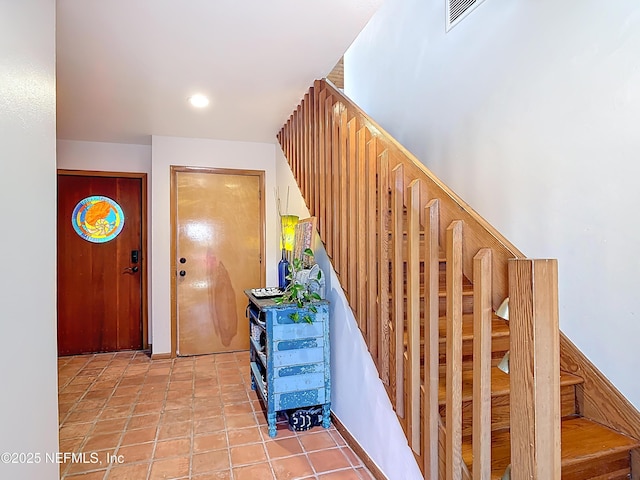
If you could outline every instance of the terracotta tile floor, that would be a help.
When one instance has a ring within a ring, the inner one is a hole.
[[[173,360],[152,360],[142,351],[63,357],[59,359],[59,395],[61,471],[61,480],[83,479],[89,480],[224,479],[246,480],[291,479],[356,480],[373,478],[333,426],[328,429],[316,427],[306,432],[291,433],[284,421],[278,422],[278,436],[274,439],[268,438],[265,414],[256,394],[250,387],[248,352],[177,358]]]

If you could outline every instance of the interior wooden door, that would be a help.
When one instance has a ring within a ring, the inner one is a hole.
[[[174,182],[176,206],[176,277],[177,355],[191,355],[248,349],[248,323],[245,318],[246,298],[243,290],[261,285],[263,274],[262,260],[263,236],[262,173],[241,171],[187,171],[174,171]]]
[[[58,351],[60,355],[139,349],[143,347],[142,330],[142,179],[99,176],[58,174],[57,232],[57,285]]]

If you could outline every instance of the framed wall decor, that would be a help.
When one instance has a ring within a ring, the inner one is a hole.
[[[308,218],[299,220],[295,230],[295,241],[294,245],[293,258],[300,258],[304,266],[307,267],[315,263],[313,258],[303,253],[307,248],[311,248],[316,229],[317,220],[316,217],[310,217]]]

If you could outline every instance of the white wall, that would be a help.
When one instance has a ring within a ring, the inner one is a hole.
[[[57,140],[57,165],[59,169],[126,172],[151,173],[151,145],[125,144],[63,140]]]
[[[45,462],[45,454],[58,451],[56,308],[56,246],[56,217],[55,30],[55,2],[44,0],[19,1],[0,1],[0,152],[0,217],[3,225],[0,240],[0,338],[4,339],[0,357],[2,365],[2,393],[0,397],[0,452],[41,454],[41,463],[8,464],[0,460],[0,479],[58,479],[58,465]]]
[[[467,202],[531,258],[559,258],[561,328],[636,406],[640,407],[637,344],[640,333],[638,294],[640,290],[640,224],[637,219],[640,191],[637,185],[640,175],[638,122],[640,117],[640,4],[633,0],[599,1],[595,0],[535,1],[487,0],[446,35],[444,30],[445,0],[388,0],[354,43],[345,57],[345,89],[348,95],[419,158]]]
[[[332,410],[371,458],[390,480],[400,480],[423,479],[386,392],[379,378],[377,369],[369,353],[335,272],[320,240],[316,234],[314,249],[315,258],[325,275],[327,298],[330,303],[330,330],[332,390],[331,394]],[[276,156],[277,182],[280,193],[290,191],[289,213],[304,218],[310,215],[291,171],[279,147]]]
[[[265,189],[266,227],[265,231],[266,245],[266,285],[277,285],[277,263],[279,259],[277,223],[268,219],[277,218],[274,196],[275,180],[275,145],[271,144],[157,136],[152,136],[152,265],[151,269],[153,277],[151,307],[153,335],[153,354],[169,353],[171,349],[171,296],[170,247],[171,243],[170,194],[170,165],[255,170],[265,170]]]

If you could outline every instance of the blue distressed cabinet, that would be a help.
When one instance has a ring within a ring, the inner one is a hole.
[[[248,289],[245,293],[249,299],[247,314],[250,324],[250,360],[252,389],[257,390],[266,405],[269,434],[270,438],[276,436],[276,416],[279,411],[322,405],[323,425],[327,429],[330,425],[330,354],[328,301],[316,302],[317,314],[310,313],[315,320],[311,324],[303,321],[296,323],[289,316],[297,311],[303,312],[293,304],[278,305],[271,299],[258,299]]]

